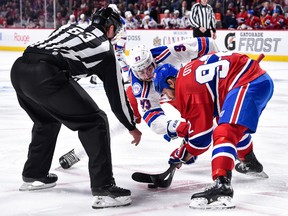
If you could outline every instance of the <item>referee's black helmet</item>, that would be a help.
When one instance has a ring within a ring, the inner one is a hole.
[[[92,25],[98,25],[103,26],[106,32],[110,26],[113,25],[114,27],[114,36],[121,30],[122,26],[120,15],[111,8],[109,7],[105,8],[101,8],[95,12],[92,16]]]

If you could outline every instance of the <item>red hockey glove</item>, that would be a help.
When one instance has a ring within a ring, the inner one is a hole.
[[[186,159],[187,154],[188,156],[188,152],[186,148],[186,146],[185,144],[180,147],[176,149],[171,153],[168,163],[171,164],[181,163],[186,164],[190,164],[194,163],[197,158],[197,156],[193,156],[187,160]]]

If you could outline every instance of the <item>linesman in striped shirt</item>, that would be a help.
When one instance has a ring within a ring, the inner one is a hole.
[[[190,20],[191,23],[193,28],[193,37],[211,37],[216,40],[216,24],[215,15],[213,11],[213,8],[207,2],[207,0],[201,0],[200,2],[193,5],[191,9]]]
[[[100,9],[93,14],[91,24],[86,27],[67,24],[52,32],[48,38],[31,45],[25,50],[23,56],[17,59],[11,68],[11,81],[16,93],[20,105],[27,113],[33,122],[32,137],[28,152],[28,157],[22,172],[23,185],[20,187],[20,191],[38,190],[55,186],[58,179],[56,174],[49,173],[58,135],[62,124],[74,131],[78,131],[78,136],[89,158],[88,166],[90,178],[90,185],[93,197],[92,208],[101,208],[129,205],[131,201],[131,194],[130,190],[117,187],[113,175],[111,158],[109,124],[107,116],[89,95],[74,79],[89,76],[95,74],[101,79],[112,110],[116,117],[129,131],[133,138],[132,144],[138,145],[141,139],[141,132],[136,128],[132,112],[125,93],[120,66],[115,56],[113,47],[110,41],[122,27],[119,14],[109,7]]]

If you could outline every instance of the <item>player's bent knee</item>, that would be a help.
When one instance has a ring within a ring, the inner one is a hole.
[[[226,124],[221,124],[214,129],[213,136],[213,140],[215,144],[219,139],[224,139],[227,141],[236,145],[241,139],[243,137],[244,133],[247,129],[246,127],[239,125],[234,124],[230,124],[224,123]]]

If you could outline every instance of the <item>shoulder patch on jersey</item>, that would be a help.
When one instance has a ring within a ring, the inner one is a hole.
[[[142,88],[141,84],[136,82],[136,84],[135,82],[132,86],[133,94],[136,96],[140,94],[142,90]]]

